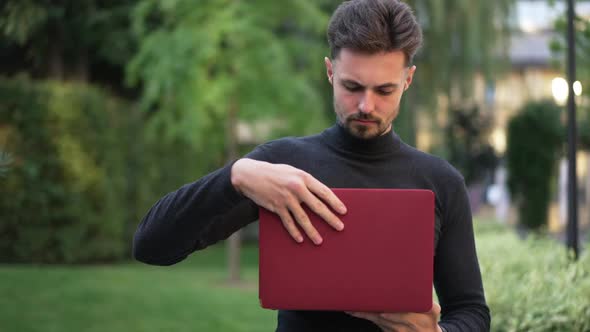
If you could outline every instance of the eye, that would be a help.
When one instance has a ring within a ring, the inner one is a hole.
[[[347,90],[351,92],[358,92],[363,90],[363,87],[357,84],[351,83],[343,83],[344,88]]]
[[[377,94],[384,96],[386,96],[391,95],[394,91],[392,90],[387,89],[389,90],[387,90],[379,89],[375,91],[377,92]]]

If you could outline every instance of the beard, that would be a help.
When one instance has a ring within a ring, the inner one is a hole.
[[[345,113],[334,100],[334,106],[336,113],[338,123],[353,136],[363,139],[372,139],[387,133],[391,128],[391,123],[393,119],[389,121],[376,117],[370,114],[363,113],[359,111],[348,116],[343,115]],[[364,124],[357,121],[359,120],[372,122]]]

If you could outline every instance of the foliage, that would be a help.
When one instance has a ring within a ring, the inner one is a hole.
[[[192,146],[180,141],[167,142],[145,135],[143,118],[137,108],[114,98],[105,92],[86,85],[54,82],[36,82],[24,78],[0,80],[0,196],[8,198],[0,201],[0,261],[17,261],[57,263],[92,262],[126,258],[130,248],[132,234],[138,222],[159,197],[197,178],[221,163],[224,159],[203,158]],[[207,146],[204,155],[213,149]]]
[[[408,2],[415,12],[423,28],[425,45],[423,49],[418,55],[416,61],[418,68],[415,79],[420,86],[419,96],[420,100],[427,100],[435,103],[437,95],[441,93],[447,96],[450,100],[450,106],[455,107],[471,99],[473,83],[477,73],[481,73],[489,82],[501,67],[505,54],[498,54],[497,50],[507,50],[511,15],[515,0],[487,1],[453,0],[443,1],[427,1],[413,0]]]
[[[24,69],[30,73],[41,73],[52,79],[72,78],[86,80],[90,66],[99,63],[116,67],[125,65],[134,52],[136,44],[129,29],[129,12],[134,2],[128,0],[88,1],[64,0],[55,2],[40,0],[3,0],[0,7],[0,46],[7,46],[21,55],[30,67]]]
[[[487,83],[498,79],[507,69],[507,52],[509,43],[510,27],[515,0],[485,1],[459,0],[431,1],[412,0],[406,1],[414,10],[423,29],[424,39],[424,46],[415,59],[417,68],[411,88],[406,94],[404,106],[396,123],[402,123],[404,128],[400,128],[406,139],[412,141],[412,137],[417,131],[417,113],[432,114],[433,129],[430,133],[438,144],[432,147],[437,153],[448,159],[447,146],[449,142],[445,141],[445,128],[448,124],[445,119],[452,117],[451,111],[475,102],[473,89],[476,78],[480,76]]]
[[[519,212],[519,220],[522,225],[531,229],[536,229],[546,224],[548,207],[551,193],[550,181],[555,171],[558,157],[562,147],[563,139],[563,127],[560,120],[560,108],[550,101],[527,103],[522,110],[514,117],[510,121],[508,125],[506,158],[509,177],[508,182],[509,189]]]
[[[141,41],[139,52],[127,67],[131,84],[143,83],[142,108],[150,111],[149,128],[154,135],[166,140],[178,139],[199,147],[216,141],[228,145],[224,140],[229,119],[233,113],[241,120],[279,119],[292,133],[303,134],[322,127],[322,100],[310,80],[304,78],[309,71],[320,73],[322,54],[318,52],[319,44],[308,35],[323,29],[327,18],[310,3],[302,0],[285,2],[212,0],[205,1],[185,0],[170,2],[148,0],[139,2],[133,14],[134,30]]]
[[[126,251],[123,222],[126,218],[124,149],[121,141],[123,126],[121,114],[124,106],[120,102],[107,97],[99,91],[85,86],[65,85],[49,82],[36,84],[26,79],[12,80],[1,79],[0,84],[0,131],[6,139],[6,149],[14,158],[12,169],[0,187],[0,220],[0,261],[75,262],[105,260],[121,257]]]
[[[448,145],[449,155],[449,162],[455,166],[465,178],[468,184],[484,180],[485,176],[494,169],[497,163],[497,158],[488,140],[492,124],[491,118],[488,116],[481,115],[478,107],[475,106],[470,108],[456,109],[451,110],[449,124],[446,129],[446,140]]]
[[[478,252],[487,300],[492,312],[492,331],[503,332],[507,331],[546,332],[560,331],[567,332],[590,331],[590,257],[590,252],[584,252],[576,263],[572,261],[568,257],[565,245],[556,241],[538,236],[531,236],[525,241],[520,240],[514,232],[510,232],[504,227],[492,225],[476,225]]]

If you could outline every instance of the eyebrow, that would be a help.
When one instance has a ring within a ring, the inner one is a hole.
[[[400,86],[400,84],[388,82],[374,87],[374,89],[379,89],[396,88]],[[356,81],[349,79],[342,79],[340,80],[342,84],[352,84],[357,85],[361,87],[366,88],[367,87],[363,85]]]

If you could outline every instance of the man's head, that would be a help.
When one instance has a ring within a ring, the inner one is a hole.
[[[328,39],[331,51],[331,59],[325,58],[329,81],[334,86],[334,105],[339,123],[356,136],[362,138],[371,138],[389,132],[392,122],[398,114],[402,94],[410,86],[415,69],[411,64],[414,56],[422,42],[422,33],[420,27],[409,6],[399,0],[354,0],[345,2],[338,7],[331,18],[328,30]]]

